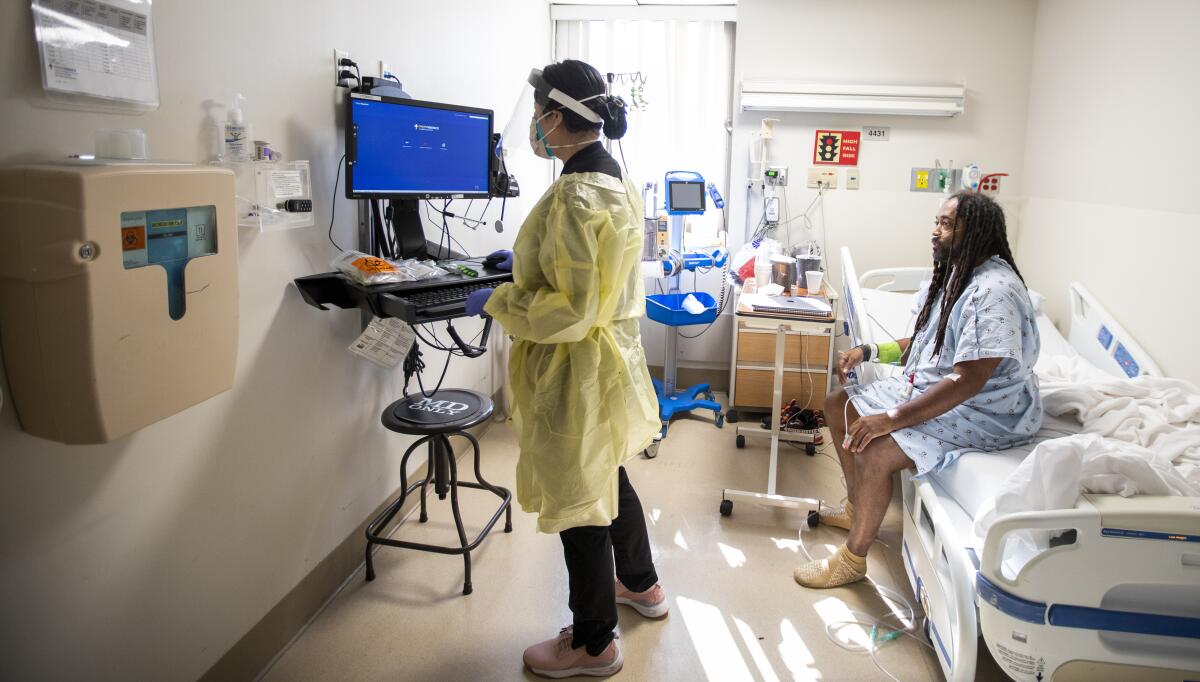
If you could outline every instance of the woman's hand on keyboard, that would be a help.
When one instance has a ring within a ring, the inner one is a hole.
[[[468,296],[465,303],[465,311],[467,316],[476,316],[485,317],[484,307],[494,290],[493,288],[484,288],[471,292]]]

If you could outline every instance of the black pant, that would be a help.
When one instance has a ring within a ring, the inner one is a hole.
[[[613,631],[618,622],[615,598],[614,571],[625,587],[638,593],[654,586],[659,581],[653,565],[645,519],[639,498],[629,482],[624,467],[619,467],[619,500],[618,515],[609,526],[585,526],[572,528],[560,533],[569,577],[569,606],[573,614],[573,647],[586,646],[590,655],[599,655],[615,637]]]

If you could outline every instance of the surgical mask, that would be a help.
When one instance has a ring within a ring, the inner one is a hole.
[[[530,122],[529,141],[534,154],[540,158],[545,159],[551,159],[555,157],[552,147],[545,141],[549,133],[542,130],[540,123],[541,118],[544,118],[546,114]],[[549,132],[558,128],[556,127]]]
[[[554,149],[561,149],[588,145],[599,140],[599,133],[593,138],[571,144],[555,145],[548,145],[547,137],[561,126],[556,126],[549,131],[543,132],[540,123],[541,119],[546,117],[551,112],[547,112],[532,122],[530,129],[530,144],[534,154],[543,159],[555,158]],[[586,101],[603,95],[596,95],[579,101]]]
[[[582,142],[564,145],[552,145],[547,139],[558,127],[547,129],[539,124],[550,111],[572,111],[594,125],[604,123],[601,115],[586,106],[585,101],[605,97],[602,93],[578,100],[552,87],[542,78],[540,70],[535,69],[531,73],[503,132],[500,144],[501,152],[507,163],[511,163],[528,150],[541,159],[550,159],[555,157],[554,149],[583,146],[592,143],[600,138],[599,131],[595,136]],[[527,146],[520,143],[522,120],[527,127],[526,136]],[[539,117],[536,112],[539,100],[547,110]]]

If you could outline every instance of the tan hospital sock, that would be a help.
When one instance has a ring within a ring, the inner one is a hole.
[[[866,558],[855,555],[843,544],[833,555],[828,558],[803,564],[796,568],[793,576],[796,582],[804,587],[823,589],[841,586],[863,579],[866,575],[867,569]]]
[[[853,517],[853,505],[848,499],[841,509],[822,509],[819,514],[820,518],[820,524],[850,530]]]

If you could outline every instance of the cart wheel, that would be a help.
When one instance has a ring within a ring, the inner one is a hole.
[[[809,528],[815,528],[819,525],[820,521],[819,512],[815,510],[810,510],[807,515],[807,524]]]
[[[660,440],[656,438],[652,442],[643,452],[644,457],[647,459],[652,459],[657,457]]]
[[[816,445],[813,443],[807,443],[805,446],[805,451],[806,455],[810,456],[815,456],[816,452]]]
[[[662,427],[659,436],[659,440],[664,439],[667,437],[668,430],[669,426],[669,422],[665,421],[662,423]]]
[[[744,449],[746,442],[745,435],[737,435],[735,440],[735,444],[738,449]]]
[[[732,500],[722,500],[720,504],[719,510],[721,515],[725,517],[729,517],[732,512],[733,504]]]
[[[723,428],[725,423],[725,417],[722,413],[717,413],[715,420],[715,424],[718,429]]]
[[[738,412],[734,409],[729,409],[726,413],[726,420],[730,423],[737,423],[739,420],[739,416]]]

